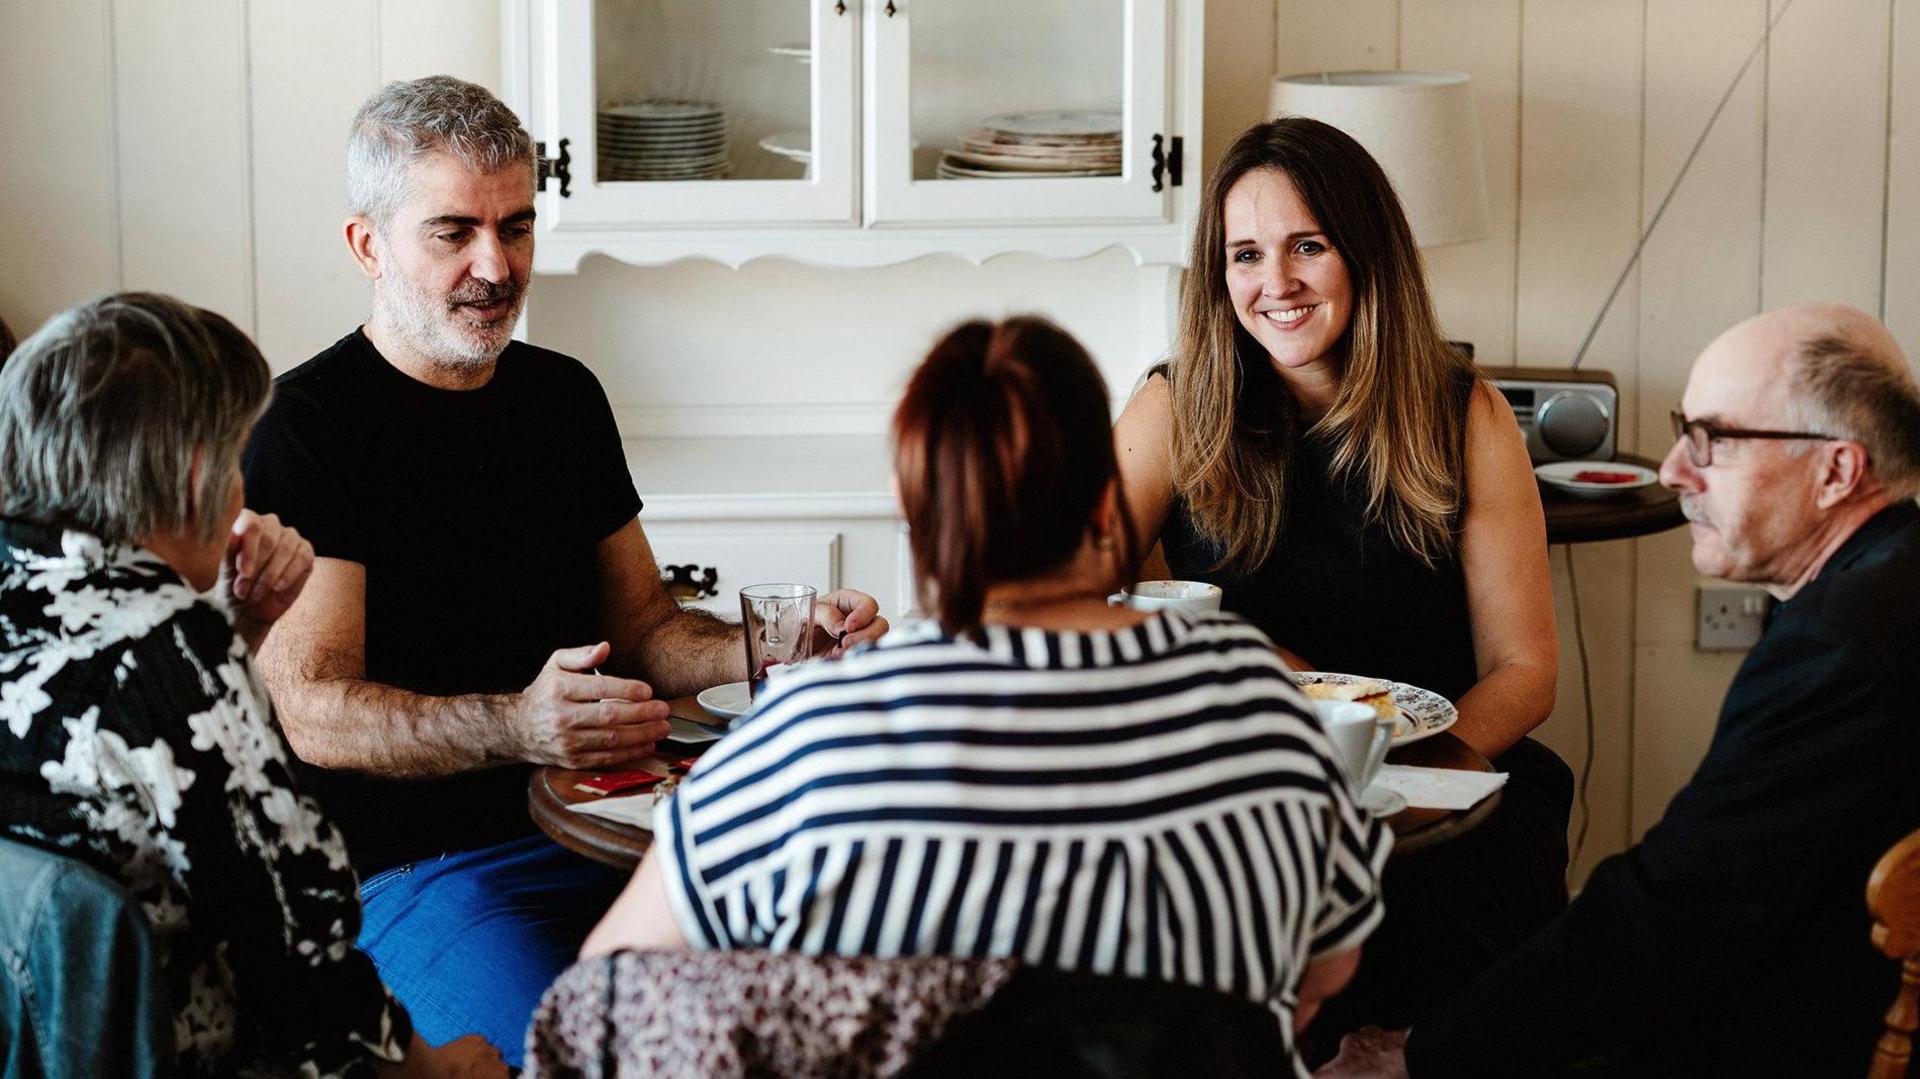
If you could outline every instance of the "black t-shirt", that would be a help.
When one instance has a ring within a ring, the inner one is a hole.
[[[593,373],[570,357],[515,341],[502,353],[491,382],[473,391],[443,391],[416,381],[388,363],[359,329],[278,380],[272,405],[254,431],[244,462],[248,507],[277,514],[313,542],[317,556],[357,562],[366,568],[366,678],[429,696],[516,692],[528,686],[554,650],[599,641],[597,544],[636,516],[640,508],[610,406]],[[343,829],[355,867],[364,874],[443,852],[485,846],[532,832],[525,806],[529,765],[497,767],[440,778],[395,780],[301,764],[300,779]]]

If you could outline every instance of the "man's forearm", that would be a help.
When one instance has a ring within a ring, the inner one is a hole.
[[[413,778],[453,774],[519,759],[508,744],[511,727],[505,717],[519,700],[513,695],[428,696],[361,679],[317,679],[298,686],[273,685],[285,733],[302,759],[317,766],[366,772],[394,778]]]
[[[630,653],[633,657],[634,675],[652,683],[657,699],[668,699],[688,695],[717,684],[742,680],[747,676],[744,643],[741,627],[698,609],[682,609],[638,637]]]

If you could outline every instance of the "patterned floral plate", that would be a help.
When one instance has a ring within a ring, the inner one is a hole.
[[[1296,685],[1321,684],[1352,684],[1365,681],[1377,682],[1388,686],[1401,716],[1392,743],[1397,746],[1411,743],[1448,729],[1458,720],[1457,711],[1452,703],[1437,693],[1418,687],[1385,679],[1328,672],[1309,671],[1291,673]]]

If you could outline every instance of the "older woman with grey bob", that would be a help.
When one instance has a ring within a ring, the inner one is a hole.
[[[0,836],[81,860],[125,886],[153,941],[183,1074],[503,1074],[497,1055],[476,1037],[428,1049],[354,942],[361,921],[356,885],[339,833],[292,784],[288,749],[249,657],[301,590],[312,564],[312,547],[274,518],[245,512],[238,457],[272,390],[269,367],[246,335],[218,315],[160,295],[127,293],[80,305],[54,317],[0,366]]]

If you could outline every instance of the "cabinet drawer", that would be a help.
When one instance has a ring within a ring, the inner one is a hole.
[[[813,586],[822,594],[839,587],[841,533],[829,530],[792,530],[764,531],[742,527],[719,528],[662,524],[645,529],[659,566],[694,564],[694,579],[702,580],[708,567],[715,571],[714,595],[688,604],[736,621],[740,618],[738,589],[757,583],[799,583]]]

